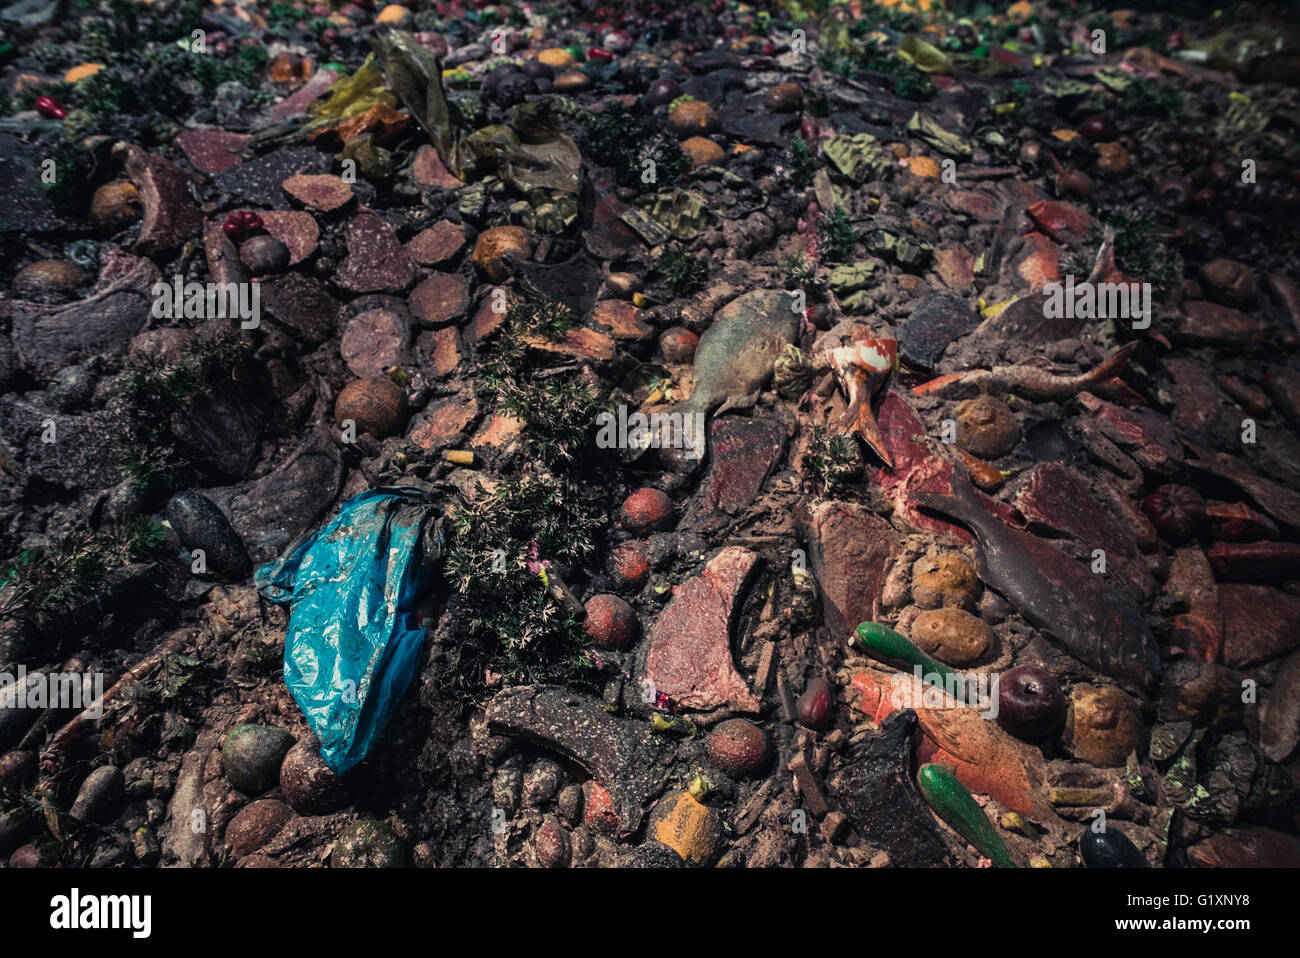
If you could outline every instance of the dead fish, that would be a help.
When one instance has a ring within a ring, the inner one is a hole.
[[[954,470],[949,493],[921,490],[911,492],[914,503],[957,519],[972,530],[977,543],[977,572],[980,579],[1006,597],[1027,621],[1046,633],[1074,658],[1108,675],[1145,690],[1152,686],[1162,671],[1157,644],[1140,612],[1101,577],[1084,567],[1051,544],[1028,533],[1011,528],[989,513],[979,502],[968,479]]]
[[[696,413],[708,417],[733,409],[749,408],[755,404],[759,393],[771,379],[775,362],[786,346],[796,342],[802,317],[796,310],[794,296],[782,290],[758,290],[739,297],[721,309],[696,346],[694,364],[695,384],[691,395],[674,409],[686,423],[694,422]],[[677,471],[698,465],[699,460],[688,461],[680,449],[663,449],[660,455]]]
[[[898,365],[898,345],[896,340],[887,338],[871,338],[829,350],[826,354],[830,365],[848,400],[848,408],[841,424],[845,428],[855,433],[892,469],[894,464],[888,452],[871,407],[871,399]]]
[[[1090,391],[1128,405],[1141,404],[1142,398],[1118,378],[1137,347],[1138,343],[1128,343],[1091,370],[1077,375],[1059,375],[1039,366],[1027,364],[999,367],[989,370],[974,370],[942,376],[917,386],[912,390],[915,395],[934,394],[950,398],[965,398],[979,393],[994,394],[1011,392],[1036,401],[1064,401],[1084,391]]]

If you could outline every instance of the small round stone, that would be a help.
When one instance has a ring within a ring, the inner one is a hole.
[[[142,201],[137,189],[129,180],[118,180],[99,187],[92,197],[90,212],[92,220],[103,233],[114,233],[130,225],[138,219],[141,213]]]
[[[659,841],[648,841],[635,849],[625,861],[624,867],[631,868],[660,869],[679,869],[685,867],[685,863],[681,856],[671,847]]]
[[[670,363],[692,363],[700,337],[695,333],[683,327],[671,327],[662,333],[659,340],[660,350],[665,360]]]
[[[562,94],[578,92],[591,86],[592,80],[587,74],[580,71],[572,70],[561,73],[552,80],[554,92]]]
[[[542,50],[536,58],[542,64],[555,70],[561,70],[574,66],[577,61],[573,54],[564,48],[551,48]]]
[[[1112,176],[1119,176],[1127,171],[1130,163],[1129,153],[1123,145],[1117,142],[1104,142],[1096,144],[1099,155],[1097,163],[1099,171]]]
[[[741,778],[755,773],[763,767],[767,757],[767,736],[761,728],[746,719],[736,718],[721,722],[709,735],[706,746],[706,753],[709,760],[733,778]]]
[[[260,794],[270,789],[279,781],[281,764],[285,756],[294,744],[293,736],[283,729],[268,725],[245,724],[234,727],[227,735],[222,750],[222,767],[227,779],[239,790],[250,795]]]
[[[388,4],[381,9],[375,20],[375,24],[402,24],[412,16],[411,10],[403,5],[393,4]]]
[[[615,650],[623,648],[636,637],[639,627],[635,611],[624,599],[612,594],[605,593],[593,596],[586,604],[585,633],[592,643],[602,649]]]
[[[248,804],[237,813],[226,828],[225,839],[235,857],[243,857],[259,849],[278,834],[292,813],[290,807],[282,801],[271,799],[263,799]]]
[[[661,490],[645,487],[631,494],[624,502],[620,511],[620,524],[634,535],[645,535],[653,531],[661,531],[671,526],[674,519],[674,506],[670,497]]]
[[[398,431],[404,423],[406,416],[406,397],[402,390],[391,380],[383,376],[354,380],[341,390],[335,404],[335,420],[341,427],[348,419],[355,423],[358,433],[369,433],[377,438],[382,438]]]
[[[1130,753],[1140,750],[1144,726],[1139,708],[1132,698],[1114,686],[1096,686],[1081,684],[1072,688],[1066,721],[1064,744],[1070,755],[1099,767],[1117,767],[1125,764]]]
[[[66,261],[49,259],[37,261],[19,271],[13,281],[13,293],[19,298],[44,302],[58,302],[71,298],[89,278],[87,273]]]
[[[531,243],[529,234],[523,228],[515,226],[499,226],[486,230],[477,237],[472,255],[473,263],[491,282],[502,282],[510,277],[510,258],[526,259],[531,253]]]
[[[961,403],[957,408],[958,430],[957,445],[973,455],[986,459],[995,459],[1010,451],[1019,440],[1019,427],[1016,418],[1006,403],[992,396],[984,395]]]
[[[804,692],[797,701],[795,710],[798,721],[806,727],[813,730],[824,730],[835,720],[836,704],[834,688],[828,680],[822,677],[815,677],[808,682]]]
[[[362,820],[353,824],[340,836],[330,854],[330,868],[400,868],[404,866],[405,853],[402,841],[393,829],[385,823],[374,820]]]
[[[691,170],[706,166],[720,166],[724,163],[726,154],[723,148],[712,140],[701,136],[695,136],[687,139],[681,143],[681,148],[687,158]]]
[[[48,390],[52,401],[62,412],[73,412],[87,405],[93,397],[97,378],[93,371],[86,365],[72,365],[60,370],[51,382]]]
[[[290,261],[290,251],[285,244],[273,236],[263,234],[252,237],[242,244],[239,251],[241,260],[253,276],[277,274],[288,268]]]
[[[201,550],[207,572],[216,574],[231,580],[242,580],[252,572],[251,563],[243,541],[226,516],[208,497],[196,490],[185,490],[174,495],[168,502],[165,509],[167,519],[185,548],[190,551]]]
[[[16,849],[10,856],[8,862],[8,868],[19,869],[49,867],[55,864],[55,859],[50,855],[44,852],[36,844],[27,844]]]
[[[13,749],[0,756],[0,786],[28,786],[35,780],[37,771],[37,756],[31,751]]]
[[[645,96],[645,103],[652,107],[658,107],[668,105],[683,95],[680,84],[676,80],[669,78],[662,78],[652,82]]]
[[[1087,868],[1125,868],[1134,869],[1149,868],[1149,864],[1134,844],[1120,831],[1109,823],[1101,833],[1093,831],[1091,827],[1084,830],[1079,839],[1079,851]]]
[[[974,663],[987,653],[994,641],[994,633],[987,623],[963,609],[946,607],[921,612],[912,622],[910,639],[921,650],[947,664],[960,667]]]
[[[631,298],[634,294],[642,289],[641,279],[636,274],[625,272],[613,272],[606,279],[606,285],[610,292],[619,297],[625,299]]]
[[[318,741],[311,735],[293,746],[286,755],[280,769],[280,786],[285,798],[296,812],[305,815],[320,815],[332,813],[346,806],[350,799],[343,781],[328,765],[320,753]]]
[[[547,814],[533,839],[533,849],[536,860],[540,867],[551,869],[568,867],[571,859],[571,845],[568,833],[555,816]]]
[[[1211,297],[1229,306],[1235,307],[1246,306],[1255,301],[1256,285],[1253,271],[1246,264],[1223,258],[1219,258],[1206,263],[1201,269],[1201,276]]]
[[[801,108],[803,103],[803,93],[799,84],[792,82],[784,82],[768,88],[765,94],[765,103],[767,108],[775,112],[794,112]]]
[[[645,547],[641,542],[633,541],[620,544],[611,551],[607,561],[609,574],[616,588],[625,591],[639,591],[645,583],[650,573],[650,567]]]
[[[671,131],[680,139],[696,136],[703,136],[716,131],[718,124],[717,116],[708,104],[698,100],[688,100],[678,104],[669,115],[668,124]]]
[[[936,609],[941,607],[974,608],[982,590],[974,568],[969,561],[959,554],[951,553],[936,557],[926,557],[917,561],[912,570],[912,599],[914,604],[923,609]]]
[[[69,812],[69,817],[79,821],[92,822],[102,822],[106,820],[123,791],[125,781],[123,772],[119,768],[112,766],[102,766],[92,771],[86,778],[79,789],[75,800]]]

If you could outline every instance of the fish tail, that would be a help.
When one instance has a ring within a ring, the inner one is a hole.
[[[854,417],[853,428],[856,433],[876,454],[890,469],[894,469],[894,463],[885,444],[884,439],[871,408],[869,398],[864,396],[856,404],[857,408]]]
[[[941,512],[970,524],[972,520],[977,520],[985,511],[976,498],[974,488],[963,466],[954,463],[948,491],[928,490],[920,490],[908,491],[909,498],[917,504],[928,509]]]
[[[1103,383],[1119,375],[1126,366],[1139,344],[1135,342],[1131,342],[1117,350],[1110,356],[1092,370],[1080,377],[1081,383],[1088,384]]]

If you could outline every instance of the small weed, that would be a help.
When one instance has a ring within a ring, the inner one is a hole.
[[[825,299],[828,292],[828,285],[825,279],[820,279],[816,276],[817,268],[815,264],[809,261],[806,255],[801,252],[788,257],[780,264],[785,273],[786,287],[790,289],[803,289],[812,299]]]
[[[503,412],[524,422],[527,440],[540,458],[549,465],[554,466],[579,460],[590,447],[597,416],[604,407],[599,394],[591,384],[576,377],[552,376],[545,378],[535,377],[508,385],[500,395],[498,408]]]
[[[819,223],[822,234],[821,246],[830,260],[844,260],[850,255],[858,237],[857,232],[848,214],[843,207],[837,206],[831,213],[822,215]]]
[[[507,321],[513,324],[522,331],[539,335],[551,341],[560,340],[573,324],[572,311],[564,304],[549,300],[514,300],[507,306]]]
[[[862,464],[860,453],[853,439],[843,434],[833,433],[824,427],[818,426],[814,428],[812,439],[802,461],[803,469],[810,474],[823,494],[844,484],[860,472]]]
[[[1157,239],[1157,224],[1153,212],[1140,208],[1120,207],[1101,213],[1101,219],[1114,230],[1117,265],[1124,271],[1141,280],[1152,283],[1157,295],[1165,294],[1182,277],[1182,262],[1180,257]],[[1096,241],[1099,246],[1101,237],[1097,236]]]
[[[707,267],[698,257],[687,252],[678,245],[674,244],[664,248],[657,260],[656,267],[675,296],[686,296],[701,287],[707,275]]]
[[[632,115],[621,103],[615,102],[596,112],[580,111],[575,114],[581,125],[578,139],[584,155],[597,165],[611,169],[619,185],[642,191],[670,185],[687,167],[685,157],[677,141],[649,117]]]
[[[571,327],[572,315],[566,306],[548,301],[511,302],[507,308],[506,319],[499,337],[480,356],[476,377],[476,388],[481,395],[496,396],[498,410],[523,422],[525,439],[538,457],[552,468],[581,461],[591,447],[597,414],[603,409],[600,393],[590,382],[577,376],[547,374],[532,367],[524,341],[525,335],[531,333],[555,340]]]
[[[813,153],[808,144],[803,138],[796,138],[791,145],[789,153],[790,159],[790,178],[793,185],[797,188],[804,188],[811,184],[814,174],[815,166]]]
[[[532,475],[501,479],[490,493],[480,488],[472,500],[452,507],[448,515],[448,545],[444,571],[462,601],[461,635],[453,665],[457,685],[464,691],[482,690],[486,671],[497,673],[509,685],[531,682],[583,682],[589,666],[582,631],[575,619],[552,594],[548,584],[551,572],[584,562],[594,550],[593,536],[601,521],[579,488],[563,479]]]
[[[165,537],[162,528],[146,517],[137,517],[95,533],[83,532],[67,537],[51,555],[39,557],[28,551],[21,552],[0,578],[0,615],[19,615],[31,622],[39,630],[45,630],[75,606],[92,606],[99,597],[107,575],[115,569],[156,558]]]
[[[1182,98],[1177,90],[1171,85],[1135,78],[1123,91],[1119,99],[1119,110],[1124,115],[1166,118],[1171,122],[1179,123],[1187,118]]]

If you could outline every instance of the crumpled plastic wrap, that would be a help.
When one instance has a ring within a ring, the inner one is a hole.
[[[418,666],[424,634],[417,617],[418,602],[431,583],[443,546],[440,512],[431,493],[415,487],[378,487],[348,499],[334,519],[291,546],[283,557],[260,567],[254,576],[258,589],[270,600],[291,607],[284,652],[284,681],[320,742],[323,759],[338,774],[362,762],[395,711]]]

